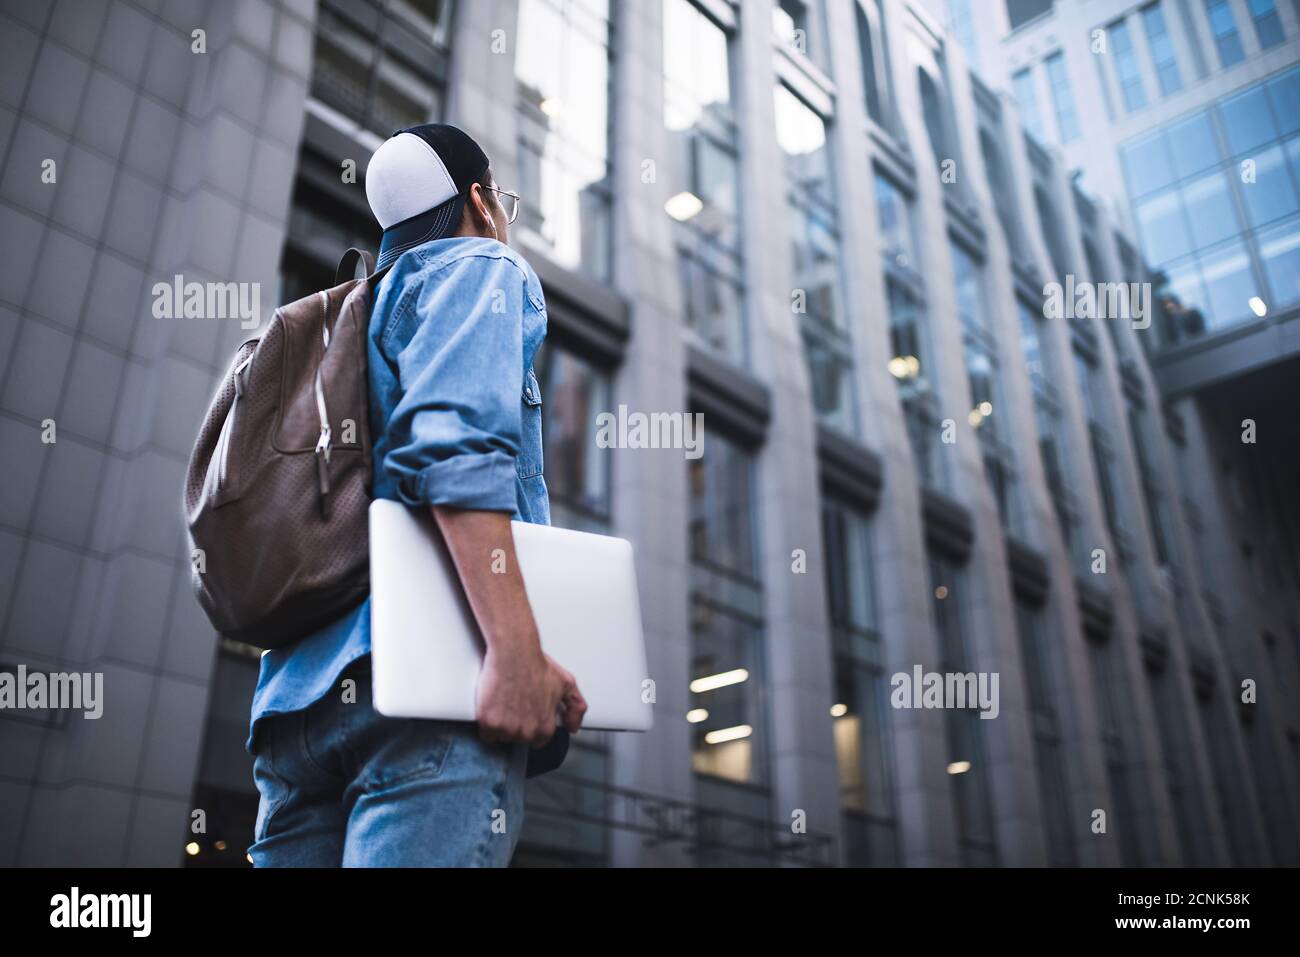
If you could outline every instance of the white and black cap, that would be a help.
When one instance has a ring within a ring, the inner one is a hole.
[[[404,252],[424,243],[447,236],[457,227],[471,186],[482,179],[489,166],[488,158],[474,140],[462,130],[446,124],[427,124],[397,131],[377,149],[370,159],[366,174],[366,194],[372,211],[384,231],[375,269],[384,269]]]

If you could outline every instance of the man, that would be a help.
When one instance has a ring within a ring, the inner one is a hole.
[[[541,396],[531,362],[546,333],[546,313],[539,280],[525,261],[506,245],[519,198],[496,187],[483,150],[466,134],[450,125],[425,125],[396,133],[373,154],[365,180],[369,204],[384,231],[377,268],[388,271],[376,291],[368,338],[370,423],[374,440],[374,495],[430,509],[450,551],[487,646],[477,697],[477,724],[380,717],[371,704],[369,601],[300,643],[263,655],[247,741],[261,798],[251,856],[256,866],[503,866],[510,860],[521,828],[524,775],[529,749],[578,730],[587,706],[572,676],[543,652],[515,557],[510,520],[549,524],[549,503],[542,473]]]

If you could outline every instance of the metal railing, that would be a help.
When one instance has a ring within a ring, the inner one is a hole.
[[[534,814],[556,816],[572,823],[586,823],[643,835],[646,847],[678,843],[691,855],[701,856],[713,853],[729,853],[752,859],[756,866],[799,865],[817,867],[834,866],[834,838],[818,832],[793,833],[787,824],[773,822],[592,780],[566,777],[561,794],[547,792],[548,804],[528,809]],[[530,787],[546,788],[545,781],[534,781]],[[604,813],[592,813],[592,806],[603,806]]]

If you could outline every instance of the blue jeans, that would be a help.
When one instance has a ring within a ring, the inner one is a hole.
[[[347,668],[342,677],[355,680],[355,702],[345,704],[342,684],[305,710],[267,716],[259,722],[253,773],[261,797],[251,855],[257,867],[365,867],[506,866],[512,856],[522,824],[527,744],[493,745],[480,742],[475,724],[383,717],[372,706],[369,656]]]

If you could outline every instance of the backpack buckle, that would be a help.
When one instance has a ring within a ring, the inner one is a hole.
[[[331,446],[331,427],[327,424],[322,426],[318,441],[315,448],[315,452],[318,456],[323,454],[325,462],[329,463]]]

